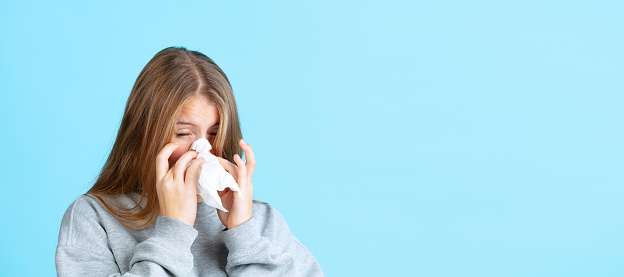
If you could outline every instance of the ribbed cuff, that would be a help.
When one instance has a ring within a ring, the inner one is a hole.
[[[167,270],[175,276],[187,276],[193,267],[194,259],[190,248],[198,234],[197,230],[185,223],[165,216],[159,216],[156,220],[154,229],[151,236],[137,245],[134,250],[134,255],[130,262],[130,268],[136,264],[144,261],[148,261],[159,265]],[[133,271],[138,272],[142,270],[147,270],[146,265],[138,266],[139,269]],[[144,276],[143,273],[138,275]]]
[[[258,243],[262,238],[258,229],[257,223],[254,217],[240,225],[232,229],[223,230],[221,233],[224,241],[230,253],[229,255],[242,256],[246,255],[248,253],[253,252],[254,249],[262,245]]]

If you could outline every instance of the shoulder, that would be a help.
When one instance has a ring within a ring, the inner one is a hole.
[[[289,226],[284,218],[277,208],[267,203],[261,202],[253,202],[252,211],[256,227],[260,229],[260,235],[269,239],[276,245],[281,245],[280,247],[298,249],[298,253],[305,255],[311,254],[309,250],[302,244],[292,232]]]
[[[87,195],[81,195],[68,207],[62,219],[59,233],[58,246],[71,246],[95,252],[97,249],[91,247],[98,244],[105,244],[107,239],[106,234],[101,225],[100,210],[99,205],[96,200]]]
[[[272,221],[279,220],[283,220],[283,218],[280,212],[273,206],[268,203],[258,201],[254,201],[252,204],[252,214],[253,216],[263,220],[268,220]]]
[[[93,199],[89,195],[83,194],[78,197],[73,203],[71,203],[65,212],[64,217],[63,215],[62,225],[71,225],[75,221],[77,217],[91,216],[97,214],[99,204]]]
[[[252,205],[252,216],[257,226],[260,230],[260,232],[266,236],[281,234],[292,234],[290,229],[284,218],[277,208],[272,205],[268,203],[263,202],[259,202],[254,201]]]
[[[117,206],[124,208],[131,207],[137,204],[136,197],[123,194],[108,196],[98,196],[91,194],[83,194],[78,197],[67,209],[64,215],[64,220],[70,220],[70,221],[76,217],[82,216],[86,216],[90,217],[95,216],[101,216],[109,213],[102,214],[104,213],[106,204],[102,203],[102,199]]]
[[[79,196],[76,200],[71,203],[65,212],[62,221],[62,227],[69,228],[75,228],[77,224],[84,220],[99,221],[97,220],[100,216],[104,208],[101,202],[97,198],[96,196],[89,194],[84,194]]]
[[[111,222],[116,223],[116,221],[112,215],[108,213],[103,203],[97,196],[90,194],[83,194],[70,204],[63,216],[59,232],[59,245],[86,245],[84,239],[106,240],[105,222],[110,225]],[[120,195],[102,197],[117,205],[126,206],[127,202],[132,202],[133,197]]]

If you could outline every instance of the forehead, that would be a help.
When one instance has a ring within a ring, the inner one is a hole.
[[[215,105],[211,102],[204,96],[199,95],[188,99],[183,105],[179,116],[178,117],[178,122],[181,121],[189,123],[200,126],[212,126],[219,122],[219,117],[218,110]]]

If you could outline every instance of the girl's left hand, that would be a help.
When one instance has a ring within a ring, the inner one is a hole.
[[[231,162],[223,158],[217,157],[220,163],[228,173],[232,175],[237,182],[240,189],[241,197],[238,192],[232,191],[227,188],[222,191],[218,191],[223,207],[230,212],[224,212],[218,209],[217,210],[218,215],[223,225],[228,229],[232,229],[242,224],[252,218],[252,206],[253,186],[251,182],[251,178],[255,167],[255,158],[251,147],[241,139],[239,143],[245,154],[247,162],[245,163],[239,155],[235,154],[234,159],[237,165],[232,164]]]

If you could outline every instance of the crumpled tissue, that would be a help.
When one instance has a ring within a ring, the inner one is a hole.
[[[204,158],[205,160],[200,169],[200,174],[197,183],[198,196],[199,194],[205,203],[210,206],[225,212],[229,212],[223,206],[217,191],[222,191],[226,188],[230,188],[230,190],[238,192],[239,196],[241,196],[240,188],[231,174],[227,172],[219,162],[216,156],[209,152],[212,148],[212,147],[207,139],[201,138],[191,144],[191,149],[199,152],[197,158]]]

